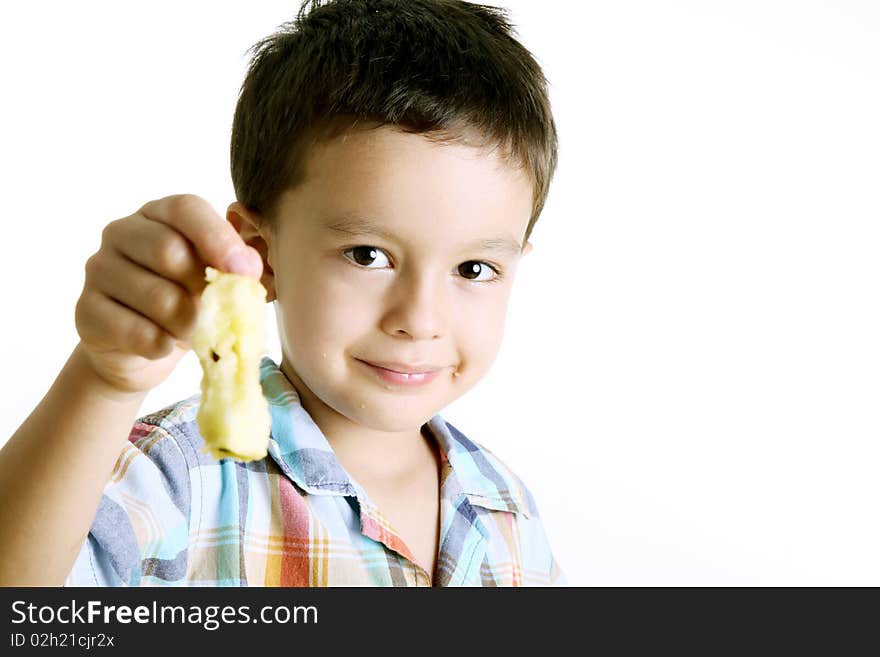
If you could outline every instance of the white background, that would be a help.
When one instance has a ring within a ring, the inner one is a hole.
[[[874,2],[685,1],[505,2],[522,39],[546,70],[560,134],[560,168],[514,289],[504,346],[491,372],[472,392],[442,412],[446,418],[504,459],[526,482],[538,501],[554,551],[574,585],[880,585],[878,442],[880,385],[880,227],[880,11]],[[5,2],[0,10],[3,251],[0,267],[4,302],[0,442],[5,441],[42,397],[75,344],[74,308],[83,283],[85,260],[98,248],[102,226],[154,198],[187,191],[207,198],[221,214],[234,198],[228,168],[229,132],[248,47],[294,15],[299,2],[165,2]],[[149,395],[142,411],[154,410],[197,391],[200,371],[192,353],[166,383]],[[269,355],[280,358],[273,318]]]

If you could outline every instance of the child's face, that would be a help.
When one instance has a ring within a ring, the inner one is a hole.
[[[411,432],[476,384],[490,367],[500,347],[508,301],[532,207],[532,186],[523,172],[513,170],[494,155],[461,145],[436,145],[417,135],[406,135],[387,127],[355,132],[310,152],[305,182],[284,195],[274,231],[263,232],[267,248],[269,298],[275,297],[283,355],[282,368],[299,392],[310,415],[335,422],[350,422],[382,432]],[[399,386],[384,380],[360,360],[433,365],[441,369],[433,380],[421,386]],[[328,225],[351,218],[366,219],[389,235],[353,234],[330,229]],[[483,249],[479,242],[497,240],[514,248]],[[488,264],[496,266],[502,274],[499,279]]]

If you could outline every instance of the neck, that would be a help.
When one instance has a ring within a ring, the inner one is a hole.
[[[435,440],[428,429],[419,427],[400,432],[390,432],[380,431],[358,424],[321,401],[300,379],[289,363],[283,362],[281,369],[298,393],[301,404],[324,435],[339,461],[349,474],[359,481],[367,480],[392,482],[406,479],[418,472],[423,472],[425,467],[436,467],[439,462],[439,452]]]

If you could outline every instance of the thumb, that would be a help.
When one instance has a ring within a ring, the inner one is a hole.
[[[258,251],[252,247],[243,244],[232,250],[225,260],[226,266],[226,271],[253,277],[260,281],[262,275],[263,267],[262,258]]]

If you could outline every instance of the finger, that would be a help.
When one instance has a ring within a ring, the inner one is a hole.
[[[252,248],[246,245],[233,226],[219,216],[206,200],[191,194],[183,194],[170,196],[147,203],[140,209],[140,213],[147,218],[163,223],[180,232],[194,245],[197,254],[205,264],[225,271],[253,276],[259,279],[262,272],[262,261],[258,253]]]
[[[192,244],[180,233],[167,225],[150,219],[138,213],[124,219],[112,222],[105,227],[102,244],[131,261],[165,278],[181,285],[193,294],[200,294],[206,285],[204,269],[205,265],[197,255]]]
[[[196,327],[198,297],[181,286],[142,267],[113,250],[107,250],[98,254],[87,262],[88,285],[117,302],[122,304],[153,322],[179,340],[188,340]]]
[[[157,360],[166,356],[172,352],[175,344],[174,338],[158,325],[133,310],[95,290],[91,289],[84,292],[76,308],[76,322],[79,333],[84,342],[103,348],[116,349],[126,353],[135,354],[151,360]]]

